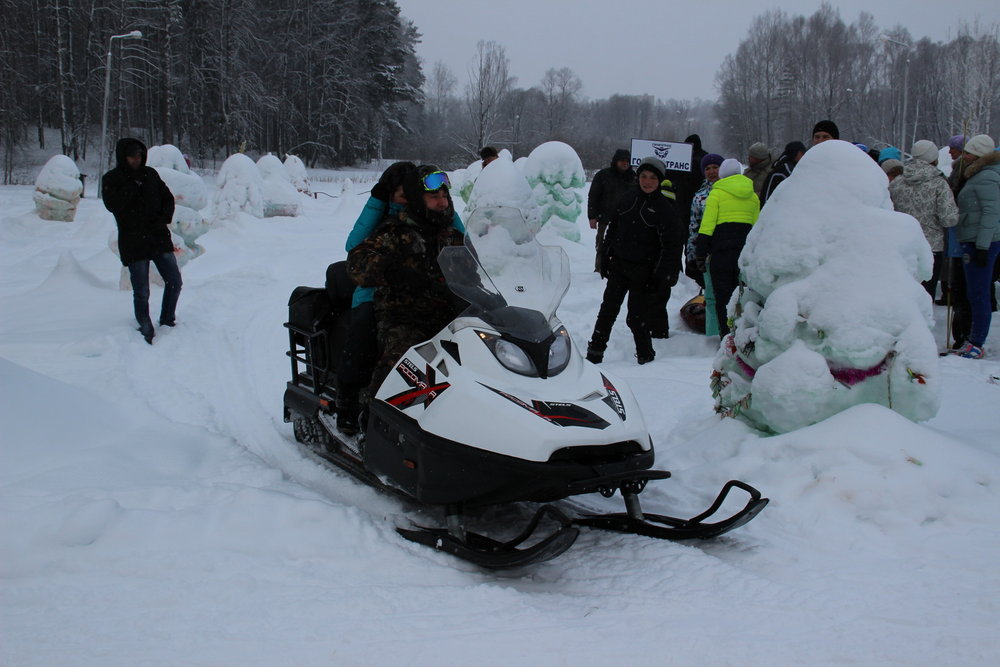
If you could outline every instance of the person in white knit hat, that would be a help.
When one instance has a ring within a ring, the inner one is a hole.
[[[961,157],[966,164],[965,175],[967,179],[958,194],[959,221],[955,231],[963,253],[967,293],[972,313],[972,325],[967,344],[957,353],[962,357],[978,359],[984,356],[983,346],[988,335],[992,317],[990,291],[992,287],[994,266],[1000,253],[1000,154],[993,139],[983,133],[967,140]]]

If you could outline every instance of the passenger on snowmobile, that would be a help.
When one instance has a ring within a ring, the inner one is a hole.
[[[367,390],[362,392],[361,403],[367,403],[405,351],[415,343],[433,337],[465,307],[446,286],[436,257],[443,247],[463,244],[463,234],[453,226],[455,212],[449,189],[448,175],[431,165],[422,165],[403,179],[403,193],[407,202],[405,209],[396,217],[387,217],[375,232],[348,254],[348,273],[360,287],[373,287],[380,357]]]
[[[359,394],[370,383],[373,369],[378,358],[377,329],[374,305],[375,287],[359,287],[353,290],[347,334],[337,373],[337,428],[348,435],[357,433],[360,409]],[[380,176],[376,184],[372,187],[370,196],[347,238],[345,250],[349,252],[371,236],[387,217],[397,218],[407,204],[402,185],[407,176],[418,168],[411,162],[397,162],[390,165]],[[465,227],[456,211],[451,225],[464,235]],[[337,279],[328,276],[327,282]]]

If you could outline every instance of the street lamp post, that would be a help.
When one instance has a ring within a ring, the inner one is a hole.
[[[912,47],[910,44],[895,40],[883,35],[880,39],[884,42],[890,42],[902,46],[906,48],[905,59],[903,95],[902,114],[900,134],[900,142],[899,147],[901,154],[905,152],[905,144],[907,113],[908,91],[908,74],[910,62],[910,55]]]
[[[134,30],[129,33],[111,36],[109,40],[109,46],[106,57],[106,69],[104,99],[103,104],[101,140],[99,158],[99,172],[103,171],[108,165],[109,159],[106,153],[106,143],[111,74],[112,48],[114,39],[138,39],[142,37],[142,32],[138,30]],[[100,197],[100,187],[98,191]]]

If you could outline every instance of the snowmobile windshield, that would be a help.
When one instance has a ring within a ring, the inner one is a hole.
[[[544,329],[546,336],[552,334],[548,324],[568,289],[570,280],[569,263],[566,253],[559,247],[541,245],[519,210],[511,207],[477,208],[465,223],[466,233],[464,246],[443,248],[438,260],[450,289],[483,315],[485,319],[526,340],[537,339]]]

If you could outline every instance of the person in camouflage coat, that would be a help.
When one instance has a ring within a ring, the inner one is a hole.
[[[407,202],[405,209],[396,216],[387,216],[373,233],[348,254],[348,273],[359,286],[376,288],[374,299],[380,355],[368,389],[362,396],[362,403],[370,401],[404,352],[416,343],[431,338],[459,314],[465,305],[448,289],[436,258],[443,247],[463,244],[463,234],[452,225],[455,214],[446,176],[435,167],[423,165],[406,177],[403,186]]]
[[[945,176],[937,167],[938,157],[938,147],[929,140],[921,140],[914,143],[911,149],[912,159],[905,164],[902,177],[894,179],[889,185],[889,191],[895,210],[911,215],[918,221],[932,251],[934,259],[932,279],[922,284],[930,295],[934,297],[943,266],[944,237],[946,228],[955,226],[958,222],[958,208]]]

